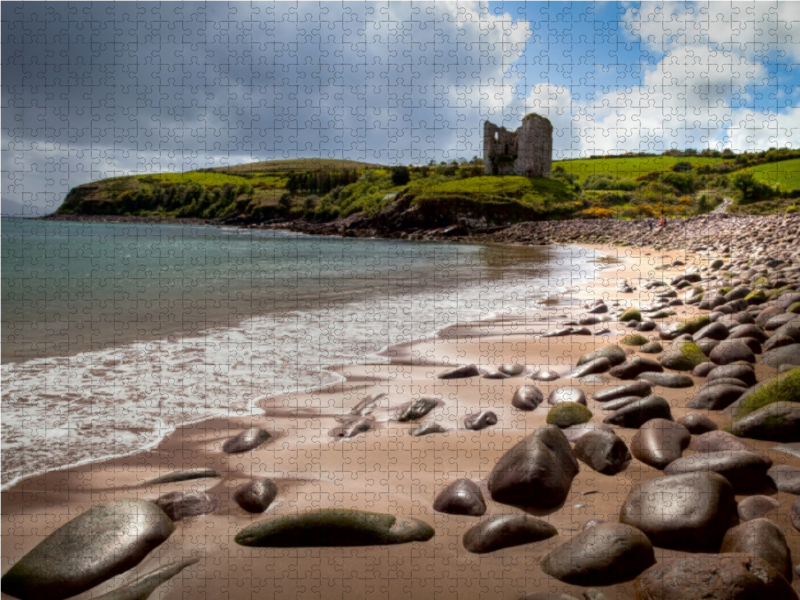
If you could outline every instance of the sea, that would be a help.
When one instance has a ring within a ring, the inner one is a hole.
[[[390,345],[429,338],[447,326],[507,315],[522,317],[541,307],[543,301],[569,291],[596,267],[594,253],[567,246],[521,247],[315,236],[275,230],[139,223],[74,222],[0,218],[0,254],[2,270],[0,400],[2,488],[44,471],[130,454],[151,447],[178,426],[218,416],[257,414],[259,401],[274,395],[297,393],[339,380],[331,366],[388,361],[380,352]]]

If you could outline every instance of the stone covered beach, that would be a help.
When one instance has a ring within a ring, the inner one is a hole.
[[[343,381],[319,390],[262,399],[263,414],[243,414],[196,423],[167,433],[160,445],[134,455],[35,476],[2,492],[3,597],[36,598],[186,598],[374,598],[683,599],[796,598],[800,587],[800,259],[800,215],[740,217],[721,214],[695,218],[652,229],[647,222],[571,221],[518,224],[500,231],[465,234],[448,230],[414,235],[517,244],[578,243],[604,265],[592,277],[548,298],[523,318],[500,318],[446,328],[435,337],[386,349],[390,362],[340,366]]]

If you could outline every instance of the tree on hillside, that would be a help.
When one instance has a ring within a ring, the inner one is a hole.
[[[395,186],[400,186],[408,184],[410,181],[410,169],[406,166],[397,166],[392,169],[391,176],[392,184]]]

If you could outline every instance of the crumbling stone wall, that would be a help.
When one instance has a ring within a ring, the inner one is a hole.
[[[484,124],[484,172],[488,175],[506,175],[513,174],[531,177],[550,177],[552,164],[552,135],[553,129],[548,119],[534,113],[525,116],[521,126],[516,132],[510,132],[487,121]]]

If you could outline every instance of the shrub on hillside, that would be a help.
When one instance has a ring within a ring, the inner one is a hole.
[[[605,208],[599,207],[592,207],[582,211],[582,214],[588,218],[612,218],[615,214],[613,210]]]

